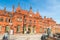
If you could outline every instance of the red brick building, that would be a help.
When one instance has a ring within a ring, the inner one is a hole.
[[[14,5],[12,8],[12,12],[10,12],[6,11],[6,7],[5,6],[4,10],[0,10],[0,33],[2,34],[7,31],[11,32],[10,31],[10,30],[14,30],[13,31],[14,34],[21,33],[25,33],[23,34],[28,33],[33,34],[37,33],[38,34],[39,33],[43,33],[48,31],[45,29],[50,28],[51,28],[51,32],[54,33],[55,33],[54,28],[53,28],[56,24],[56,22],[51,18],[46,18],[46,17],[45,15],[43,19],[42,17],[38,11],[37,10],[36,14],[32,11],[32,7],[31,6],[29,11],[21,9],[21,8],[18,4],[18,8],[17,6],[16,11],[14,11]]]

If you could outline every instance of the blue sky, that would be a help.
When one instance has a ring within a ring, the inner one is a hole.
[[[3,10],[5,6],[6,6],[6,7],[8,11],[12,11],[12,5],[15,5],[15,10],[17,8],[18,4],[19,1],[20,3],[20,7],[25,10],[28,10],[29,12],[30,5],[31,5],[34,12],[37,12],[35,11],[39,10],[41,16],[44,17],[45,16],[49,18],[52,17],[59,25],[60,21],[60,0],[0,0],[0,9],[2,9]]]

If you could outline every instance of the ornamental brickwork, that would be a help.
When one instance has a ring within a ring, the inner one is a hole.
[[[20,34],[36,34],[43,33],[47,32],[47,28],[50,28],[52,33],[55,33],[55,29],[54,26],[56,26],[56,22],[51,18],[46,18],[46,17],[45,15],[43,19],[42,17],[38,11],[37,10],[36,14],[32,11],[32,7],[31,6],[29,11],[21,9],[21,8],[18,4],[18,8],[17,6],[16,11],[14,11],[14,5],[12,8],[12,12],[10,12],[6,11],[6,7],[5,6],[4,10],[0,10],[0,34],[2,34],[6,32],[7,31],[10,33],[18,34],[22,33]],[[12,30],[14,31],[11,31]]]

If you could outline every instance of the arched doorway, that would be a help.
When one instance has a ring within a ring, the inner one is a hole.
[[[36,29],[35,25],[34,27],[33,25],[33,31],[32,29],[33,33],[35,33]]]
[[[20,33],[20,25],[18,25],[17,28],[16,32],[19,33]]]
[[[6,26],[5,28],[5,32],[9,31],[8,32],[10,31],[10,26]]]
[[[23,27],[23,32],[25,35],[26,31],[26,23]]]
[[[30,26],[29,24],[27,33],[30,34],[31,32],[31,24]]]

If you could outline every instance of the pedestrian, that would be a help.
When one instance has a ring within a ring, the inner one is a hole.
[[[4,35],[3,38],[3,40],[5,40],[6,39]]]
[[[8,40],[8,35],[9,35],[8,31],[6,32],[5,33],[3,37],[3,40]]]
[[[6,36],[5,38],[5,35],[4,35],[2,40],[8,40]]]
[[[46,39],[45,35],[42,35],[41,38],[41,40],[46,40]]]

